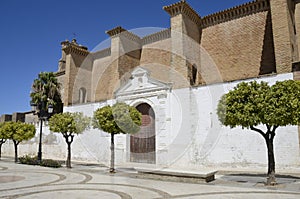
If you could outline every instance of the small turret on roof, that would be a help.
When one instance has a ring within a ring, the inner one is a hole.
[[[122,26],[118,26],[110,30],[106,31],[106,35],[107,34],[111,37],[115,36],[127,30],[121,27]]]
[[[178,2],[170,5],[168,6],[164,6],[163,9],[170,14],[171,17],[175,16],[179,14],[183,14],[187,16],[194,22],[198,25],[201,25],[201,18],[198,14],[185,0],[182,0]]]
[[[141,42],[141,38],[135,34],[131,32],[130,32],[122,27],[120,26],[118,26],[114,28],[105,32],[111,37],[120,36],[120,35],[124,36],[129,39],[136,42],[140,43]]]
[[[62,49],[62,50],[66,52],[67,54],[72,52],[73,53],[79,54],[80,55],[87,56],[89,53],[88,48],[79,44],[78,44],[76,39],[72,39],[72,41],[71,42],[67,40],[66,40],[62,42],[61,41]]]

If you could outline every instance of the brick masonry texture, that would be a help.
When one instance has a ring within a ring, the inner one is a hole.
[[[268,12],[262,12],[223,23],[203,29],[201,43],[204,49],[206,50],[213,60],[218,68],[224,81],[229,81],[233,80],[250,78],[259,76],[260,74],[272,72],[275,68],[275,63],[273,62],[272,51],[272,34],[264,35],[270,31],[266,30],[266,25]],[[264,45],[269,47],[263,53]],[[268,69],[264,68],[268,66]]]
[[[277,72],[280,73],[291,72],[292,52],[291,47],[292,43],[290,33],[291,29],[290,24],[291,26],[290,17],[290,12],[288,9],[288,5],[287,0],[277,0],[273,1],[271,0],[270,2],[271,6],[272,20],[273,29],[274,43],[276,59]]]
[[[296,48],[298,51],[298,60],[296,61],[300,61],[300,1],[299,3],[295,5],[295,15],[294,13],[295,19],[295,25],[296,39],[297,43],[296,44]]]
[[[292,63],[299,60],[299,50],[300,14],[299,1],[285,0],[257,0],[252,2],[222,11],[202,18],[206,24],[201,24],[201,19],[186,2],[179,2],[166,7],[165,9],[170,15],[170,30],[164,30],[165,34],[159,33],[151,35],[152,40],[147,37],[147,42],[132,33],[127,32],[123,27],[117,27],[107,32],[111,38],[111,47],[101,54],[91,53],[74,45],[75,50],[66,50],[64,71],[60,71],[59,80],[62,84],[62,93],[64,105],[79,104],[79,88],[85,88],[87,92],[87,102],[97,102],[114,98],[114,92],[130,78],[130,72],[137,66],[145,67],[150,71],[151,77],[166,83],[172,83],[173,89],[238,80],[273,74],[287,73],[292,71]],[[195,82],[192,86],[190,82],[192,65],[198,69]],[[211,21],[210,17],[218,21]]]

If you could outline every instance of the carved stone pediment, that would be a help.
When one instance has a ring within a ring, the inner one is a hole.
[[[159,81],[151,78],[150,77],[149,71],[141,67],[137,67],[131,74],[131,77],[125,85],[119,88],[115,93],[116,98],[133,96],[138,97],[138,96],[142,97],[144,95],[154,95],[158,94],[159,91],[167,91],[171,89],[171,85]]]

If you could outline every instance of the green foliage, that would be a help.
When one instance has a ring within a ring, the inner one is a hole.
[[[41,163],[40,162],[40,166],[46,167],[59,168],[62,166],[60,161],[58,161],[50,159],[43,159]]]
[[[300,81],[287,80],[286,81],[278,82],[272,86],[270,86],[265,82],[258,83],[255,81],[247,83],[243,82],[237,85],[234,89],[223,95],[219,102],[217,109],[217,113],[221,122],[223,125],[232,127],[241,126],[247,128],[263,124],[270,126],[278,126],[295,125],[299,124],[300,116]]]
[[[75,125],[76,123],[76,128],[74,133],[78,134],[83,132],[85,130],[89,128],[90,127],[91,119],[92,118],[83,115],[83,113],[79,112],[74,112],[76,113],[72,113],[74,119]]]
[[[18,121],[19,122],[15,122],[9,121],[11,122],[4,122],[3,126],[1,127],[1,131],[5,132],[7,136],[7,138],[12,140],[14,144],[15,150],[15,162],[19,161],[18,160],[18,154],[17,156],[18,151],[17,147],[19,143],[23,141],[28,140],[34,137],[35,135],[36,130],[34,125],[30,124],[23,123]]]
[[[66,142],[68,146],[68,153],[67,157],[66,166],[71,169],[71,144],[73,141],[74,135],[82,133],[85,129],[89,128],[90,120],[90,118],[85,116],[81,113],[76,112],[74,113],[67,112],[65,113],[60,113],[55,115],[50,118],[49,123],[50,129],[51,131],[61,133],[65,139]]]
[[[218,105],[217,112],[220,120],[225,126],[229,126],[232,128],[238,126],[247,127],[251,126],[255,126],[261,123],[260,117],[262,113],[260,111],[265,102],[264,101],[266,93],[268,93],[270,89],[266,82],[257,83],[256,81],[247,83],[243,82],[239,84],[232,90],[227,94],[223,95]]]
[[[36,130],[34,125],[30,124],[23,123],[18,121],[19,122],[15,122],[9,121],[11,122],[4,122],[1,128],[1,132],[5,132],[7,138],[15,141],[19,143],[20,142],[31,139],[32,138],[35,136]]]
[[[111,134],[111,159],[110,172],[113,173],[115,172],[114,165],[114,135],[120,133],[129,134],[133,134],[138,132],[140,128],[141,122],[141,113],[135,108],[128,105],[124,103],[117,103],[111,107],[109,105],[98,109],[94,112],[93,123],[93,127],[100,129],[106,132]]]
[[[37,156],[23,155],[25,156],[19,157],[19,162],[22,164],[35,165],[39,165]]]
[[[112,110],[111,106],[108,105],[98,109],[94,112],[93,123],[93,127],[96,128],[101,129],[106,132],[109,133],[111,133],[118,132],[118,128],[114,120],[113,113],[112,115]]]
[[[45,102],[43,103],[45,107],[39,107],[45,110],[46,110],[49,104],[52,104],[54,107],[54,112],[56,113],[60,112],[60,111],[62,104],[60,93],[60,85],[58,81],[53,72],[42,72],[38,74],[38,79],[35,79],[32,86],[32,90],[30,95],[31,97],[32,102],[36,103],[34,104],[38,104],[41,102]]]
[[[265,107],[263,107],[262,111],[269,111],[269,114],[265,114],[264,117],[265,123],[272,125],[282,126],[291,125],[298,125],[300,120],[300,82],[293,80],[285,80],[287,81],[278,82],[274,85],[271,88],[270,94],[267,96],[266,101],[268,102]]]
[[[133,134],[139,131],[139,127],[141,124],[141,113],[135,108],[128,105],[124,103],[116,103],[116,104],[112,106],[112,107],[108,105],[98,109],[94,112],[93,123],[93,127],[96,128],[100,129],[106,132],[111,134],[112,133],[118,134],[119,133],[129,134]]]
[[[217,112],[220,120],[223,125],[232,127],[241,126],[244,128],[249,128],[252,130],[257,132],[263,136],[266,142],[268,159],[268,176],[267,185],[272,185],[276,184],[275,175],[275,162],[273,142],[276,130],[279,126],[294,125],[298,125],[300,120],[300,81],[286,80],[287,81],[277,82],[272,86],[270,86],[265,82],[258,83],[255,81],[247,83],[243,82],[237,85],[233,90],[222,96],[217,107]],[[258,125],[265,125],[267,128],[266,132],[254,126]]]
[[[4,124],[2,121],[0,124],[0,140],[4,140],[8,139],[8,134],[4,131],[2,127],[4,126]]]
[[[90,118],[86,116],[85,117],[82,113],[76,112],[75,113],[65,112],[66,113],[61,113],[54,115],[49,119],[49,123],[50,129],[52,132],[56,132],[64,134],[68,133],[75,134],[79,134],[81,133],[89,127],[90,122]]]
[[[2,131],[2,126],[3,128],[4,124],[2,121],[0,124],[0,158],[1,160],[2,146],[6,141],[8,138],[8,137],[7,133],[3,130]]]
[[[60,161],[58,161],[50,159],[43,159],[40,164],[37,157],[38,156],[23,155],[25,156],[23,156],[19,158],[19,162],[22,164],[33,165],[38,165],[46,167],[58,168],[62,166]]]

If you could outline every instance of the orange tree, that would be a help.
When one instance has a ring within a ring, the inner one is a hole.
[[[8,138],[7,132],[6,134],[2,129],[2,128],[4,124],[3,122],[1,123],[0,124],[0,160],[1,158],[2,150],[2,146],[6,141]]]
[[[115,105],[111,106],[108,105],[98,109],[94,112],[93,123],[93,127],[100,129],[107,133],[111,134],[111,157],[110,172],[113,173],[115,172],[114,163],[115,156],[114,151],[114,134],[133,134],[138,132],[140,128],[139,127],[141,124],[141,113],[134,107],[128,105],[124,103],[116,103]]]
[[[80,134],[85,130],[89,128],[90,121],[89,117],[83,115],[82,113],[76,112],[75,113],[65,112],[66,113],[61,113],[53,115],[49,120],[50,131],[54,132],[61,133],[63,136],[67,145],[67,155],[66,166],[67,168],[71,168],[71,145],[74,139],[74,135]]]
[[[250,129],[260,134],[264,138],[267,148],[268,165],[267,180],[267,185],[272,185],[276,184],[275,173],[275,162],[273,141],[276,134],[276,130],[279,126],[298,125],[300,118],[300,81],[287,80],[286,81],[278,82],[272,86],[270,86],[265,82],[258,83],[254,81],[247,83],[243,82],[237,85],[234,89],[223,95],[218,104],[217,111],[220,120],[223,125],[233,128],[239,126]],[[259,127],[265,126],[265,131]]]
[[[0,130],[2,134],[6,134],[6,138],[12,140],[14,144],[15,152],[15,162],[19,161],[18,160],[18,145],[23,141],[28,140],[34,137],[36,132],[35,126],[31,124],[24,123],[17,121],[19,122],[15,122],[9,121],[11,122],[4,122],[2,125],[1,130]]]

